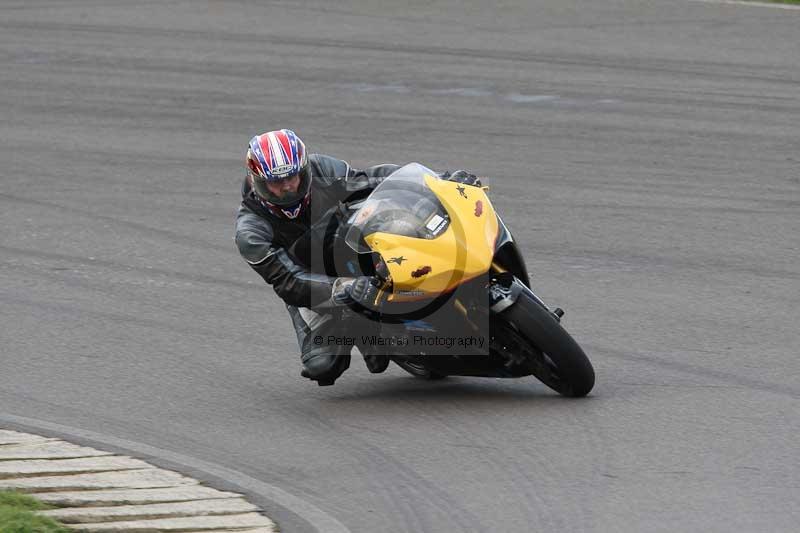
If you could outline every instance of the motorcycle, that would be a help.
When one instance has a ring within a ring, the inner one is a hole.
[[[322,252],[315,262],[316,270],[334,276],[372,276],[379,288],[375,300],[357,307],[356,312],[364,318],[354,342],[362,353],[383,353],[407,372],[423,379],[440,379],[450,375],[513,378],[533,376],[565,397],[583,397],[593,389],[595,378],[593,367],[581,347],[561,325],[562,309],[550,309],[532,290],[524,260],[507,226],[494,209],[486,193],[488,189],[440,179],[434,171],[418,163],[410,163],[390,175],[366,197],[340,205],[312,227],[314,247]]]

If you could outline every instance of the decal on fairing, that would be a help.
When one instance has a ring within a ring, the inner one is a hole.
[[[442,232],[445,228],[447,223],[447,219],[435,213],[434,213],[424,226],[435,236]]]
[[[412,272],[411,275],[414,278],[418,278],[430,273],[432,270],[430,266],[423,266]]]
[[[479,217],[482,215],[483,211],[483,205],[482,201],[478,200],[477,199],[475,206],[474,216]]]
[[[406,260],[406,258],[402,256],[398,256],[400,257],[394,257],[390,259],[387,263],[395,263],[399,265],[402,265],[402,262]]]
[[[512,292],[510,287],[505,287],[497,283],[494,283],[490,285],[489,293],[490,297],[490,307],[495,305],[501,301],[510,297]]]
[[[417,290],[400,290],[395,293],[401,296],[422,296],[425,294],[423,291]]]

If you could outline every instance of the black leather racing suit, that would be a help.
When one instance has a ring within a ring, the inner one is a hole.
[[[374,166],[363,170],[353,169],[344,161],[320,154],[310,154],[309,159],[311,178],[311,204],[295,220],[281,217],[262,205],[254,194],[246,179],[242,187],[242,200],[236,220],[236,243],[243,258],[275,291],[285,302],[296,332],[302,361],[312,378],[322,382],[335,380],[349,365],[351,347],[322,344],[313,342],[315,338],[333,336],[340,327],[339,310],[330,307],[332,287],[336,278],[310,272],[288,252],[294,243],[306,233],[316,216],[320,216],[339,203],[354,197],[366,195],[399,166],[388,164]]]

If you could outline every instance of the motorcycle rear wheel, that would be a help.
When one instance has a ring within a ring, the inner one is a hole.
[[[569,397],[584,397],[592,390],[595,380],[595,375],[592,365],[580,346],[559,323],[549,310],[527,292],[523,290],[515,303],[500,313],[492,335],[494,342],[501,344],[501,350],[516,355],[523,354],[531,373],[546,385],[560,394]]]

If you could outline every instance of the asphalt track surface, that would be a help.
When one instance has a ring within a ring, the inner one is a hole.
[[[800,531],[800,356],[800,11],[688,1],[498,1],[316,1],[144,2],[4,0],[0,10],[0,423],[82,436],[198,468],[210,481],[238,471],[242,488],[255,491],[286,533],[324,528],[350,532],[705,531]],[[373,377],[358,360],[334,387],[320,388],[300,377],[295,339],[282,303],[239,257],[232,240],[245,144],[253,133],[292,126],[312,150],[347,158],[354,166],[416,160],[438,168],[468,168],[488,177],[492,199],[523,247],[534,286],[545,301],[567,309],[564,323],[585,348],[597,370],[597,386],[586,400],[563,399],[536,381],[454,378],[432,384],[416,380],[396,368]],[[292,498],[274,502],[253,488],[259,483]]]

